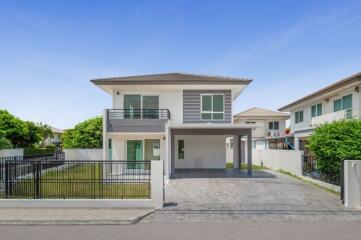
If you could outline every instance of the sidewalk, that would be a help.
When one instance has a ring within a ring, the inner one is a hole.
[[[2,208],[0,211],[0,225],[57,225],[80,224],[87,224],[85,225],[94,224],[100,225],[121,224],[132,224],[136,223],[149,214],[153,212],[153,209],[130,209],[108,208],[89,209],[57,208]]]

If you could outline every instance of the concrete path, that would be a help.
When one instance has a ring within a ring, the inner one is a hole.
[[[239,221],[268,222],[284,222],[293,221],[312,222],[323,221],[327,222],[348,221],[361,221],[361,212],[345,208],[342,204],[338,195],[326,191],[315,186],[274,171],[255,171],[253,177],[249,178],[243,172],[218,172],[197,171],[193,172],[182,172],[174,179],[170,181],[166,190],[166,207],[144,218],[141,222],[202,222]]]
[[[71,224],[130,224],[137,223],[140,219],[154,211],[151,209],[120,209],[116,208],[82,209],[76,209],[68,208],[66,209],[56,208],[0,208],[0,225],[10,225],[14,224],[19,225],[48,225]]]

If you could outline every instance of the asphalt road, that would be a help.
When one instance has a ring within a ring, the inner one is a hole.
[[[320,240],[330,240],[334,239],[341,240],[361,239],[361,223],[299,223],[295,222],[291,223],[258,223],[250,222],[238,223],[232,222],[226,223],[157,223],[126,225],[108,225],[104,226],[94,225],[43,226],[0,226],[0,240],[63,240],[67,239],[76,240],[90,240],[97,239],[101,240],[114,239],[120,240],[124,239],[128,240],[137,239],[158,240],[165,239],[169,240],[188,239],[186,240],[195,239],[200,240],[205,239],[209,240],[232,239],[250,239],[255,240],[259,239],[276,240],[284,239],[301,240],[315,239]]]

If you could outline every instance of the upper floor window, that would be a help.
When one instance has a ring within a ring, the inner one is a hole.
[[[204,120],[223,120],[224,118],[224,95],[222,94],[202,94],[201,97],[201,119]]]
[[[311,117],[314,117],[322,115],[322,103],[315,105],[311,107]]]
[[[279,130],[279,121],[272,121],[274,122],[269,122],[269,130]]]
[[[255,124],[257,122],[253,121],[247,121],[244,123],[249,124]]]
[[[334,100],[334,112],[336,112],[338,111],[352,109],[352,94],[351,94],[349,95],[348,95],[336,100]]]
[[[303,122],[303,111],[297,111],[299,112],[295,112],[295,122],[296,124],[299,123]]]

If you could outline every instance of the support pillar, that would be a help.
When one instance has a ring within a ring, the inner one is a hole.
[[[236,169],[240,169],[240,136],[238,135],[234,135],[233,138],[233,168]]]
[[[253,131],[249,130],[247,136],[247,173],[248,175],[252,175],[252,132]]]

